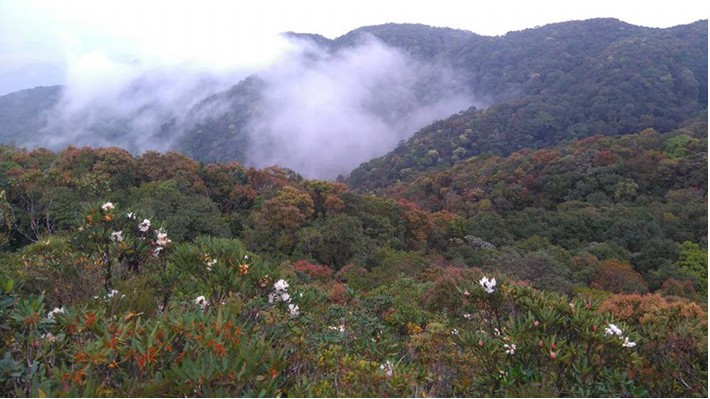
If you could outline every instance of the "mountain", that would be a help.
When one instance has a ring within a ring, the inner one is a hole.
[[[202,161],[239,161],[258,166],[281,164],[310,177],[335,178],[338,174],[349,175],[347,182],[361,190],[378,190],[397,182],[412,180],[420,171],[444,169],[460,161],[485,153],[506,155],[524,147],[541,148],[569,139],[598,135],[616,135],[652,128],[660,132],[670,131],[707,108],[708,67],[707,20],[667,29],[638,27],[613,19],[593,19],[552,24],[496,37],[486,37],[466,31],[412,24],[389,24],[359,28],[333,40],[312,34],[287,33],[298,51],[271,68],[260,71],[225,90],[218,90],[219,85],[196,84],[203,90],[186,91],[164,103],[145,100],[157,92],[169,92],[173,82],[157,72],[112,95],[127,113],[91,105],[86,112],[75,112],[68,124],[59,119],[51,129],[41,129],[47,111],[56,105],[61,91],[58,87],[0,96],[0,142],[24,145],[115,145],[134,151],[175,149]],[[83,133],[76,133],[86,119],[93,124]]]
[[[376,190],[401,180],[408,181],[421,171],[432,169],[444,169],[457,162],[486,152],[505,155],[524,147],[541,148],[568,138],[576,138],[599,134],[613,135],[653,128],[659,131],[668,131],[707,108],[707,20],[664,30],[636,27],[613,20],[604,19],[555,24],[536,29],[511,33],[503,37],[491,39],[498,42],[490,51],[463,51],[467,55],[477,54],[479,59],[470,59],[472,65],[470,79],[479,92],[492,98],[492,105],[486,109],[471,108],[422,129],[409,140],[386,156],[365,163],[351,173],[348,183],[365,190]]]
[[[62,88],[58,86],[50,86],[48,87],[38,87],[8,94],[0,97],[0,137],[2,142],[23,146],[34,135],[38,134],[47,123],[48,112],[58,104],[62,94]]]

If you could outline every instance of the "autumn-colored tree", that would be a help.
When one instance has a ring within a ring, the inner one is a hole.
[[[142,176],[142,181],[146,182],[167,180],[174,179],[178,184],[180,190],[187,193],[200,194],[204,195],[208,190],[199,175],[199,164],[186,156],[173,151],[163,154],[153,151],[147,151],[137,159],[137,164],[139,172]]]
[[[305,183],[305,188],[312,197],[314,210],[316,217],[320,216],[324,217],[327,215],[327,211],[331,210],[336,211],[344,209],[344,205],[338,197],[339,194],[347,190],[347,187],[341,183],[336,183],[320,180],[310,180]]]
[[[420,248],[425,245],[432,230],[432,225],[428,214],[420,209],[415,203],[404,199],[398,199],[397,203],[401,210],[401,215],[405,222],[407,237],[406,236],[407,245],[413,248]]]
[[[603,289],[615,293],[644,293],[648,292],[648,286],[646,282],[640,274],[634,270],[630,264],[612,259],[601,262],[596,268],[596,272],[591,283],[592,287]]]
[[[301,226],[314,212],[314,207],[312,198],[305,192],[298,189],[293,186],[286,186],[279,190],[275,197],[264,202],[261,209],[260,213],[264,219],[268,222],[271,227],[293,230]]]
[[[92,172],[105,176],[111,181],[109,185],[112,191],[128,190],[134,186],[137,182],[139,172],[136,159],[129,153],[122,149],[114,147],[96,149],[95,154],[95,162],[92,168]]]

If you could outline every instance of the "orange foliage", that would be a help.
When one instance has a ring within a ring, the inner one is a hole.
[[[330,294],[330,298],[333,303],[342,304],[346,303],[346,290],[345,285],[339,283],[335,283],[331,289]]]
[[[675,317],[680,318],[703,318],[707,324],[707,315],[697,303],[679,297],[663,296],[657,293],[644,295],[636,294],[620,294],[614,295],[603,302],[599,309],[602,312],[611,312],[616,319],[644,324],[662,317],[671,319]]]
[[[592,281],[591,287],[606,290],[615,293],[644,293],[648,292],[648,286],[646,282],[640,274],[634,270],[630,264],[613,259],[602,261],[597,267],[596,273]]]
[[[402,211],[402,215],[406,222],[407,231],[413,236],[416,244],[421,245],[425,244],[433,228],[429,214],[423,211],[413,202],[403,199],[398,199],[397,202]]]
[[[293,267],[296,272],[302,273],[314,279],[322,280],[326,280],[330,279],[333,275],[333,269],[327,266],[323,265],[312,264],[305,260],[299,260],[294,263]]]

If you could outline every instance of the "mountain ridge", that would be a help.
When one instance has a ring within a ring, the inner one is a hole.
[[[377,189],[378,185],[365,182],[371,166],[383,162],[391,172],[386,184],[399,180],[404,169],[415,171],[429,167],[394,163],[391,158],[406,151],[413,158],[423,157],[417,143],[429,142],[432,150],[438,152],[437,165],[450,165],[461,159],[487,151],[504,154],[526,146],[537,148],[553,144],[564,138],[639,131],[649,127],[662,131],[672,130],[682,121],[707,107],[707,19],[664,29],[634,26],[611,17],[555,23],[496,36],[482,36],[469,31],[415,24],[386,24],[360,27],[331,40],[320,35],[288,32],[286,36],[308,41],[334,55],[373,39],[416,60],[424,59],[434,65],[446,65],[456,79],[452,86],[475,93],[477,102],[412,130],[404,148],[390,148],[387,160],[370,159],[350,172],[348,182],[362,189]],[[171,142],[170,147],[207,162],[236,160],[244,162],[258,140],[263,147],[270,141],[249,133],[254,121],[262,121],[272,117],[264,102],[265,85],[261,74],[257,73],[226,89],[204,97],[184,115],[164,122],[157,131],[140,132],[151,139],[144,142]],[[1,103],[20,94],[13,93],[0,97],[0,115],[13,113],[12,117],[0,117],[0,140],[18,145],[32,145],[42,123],[43,112],[58,101],[57,95],[31,99],[36,107],[26,106],[28,112],[16,112]],[[411,88],[426,106],[441,83],[430,76]],[[437,139],[436,130],[449,132]]]

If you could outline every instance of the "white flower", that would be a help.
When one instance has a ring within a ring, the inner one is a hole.
[[[162,227],[161,229],[155,231],[157,237],[156,240],[156,244],[161,247],[166,247],[169,243],[173,242],[167,237],[167,234]]]
[[[342,324],[338,326],[329,326],[328,328],[331,330],[341,332],[345,332],[345,326]]]
[[[467,313],[463,315],[464,318],[468,320],[471,320],[472,319],[472,315],[469,313]]]
[[[107,294],[108,298],[110,298],[119,293],[119,291],[115,289],[113,289]]]
[[[56,341],[56,337],[50,332],[48,332],[44,334],[43,333],[42,338],[45,340],[49,342],[54,342]]]
[[[285,280],[281,279],[274,284],[274,290],[278,292],[282,291],[286,291],[289,285]]]
[[[142,232],[147,232],[150,228],[150,220],[146,219],[144,219],[143,222],[139,223],[138,225],[138,229]]]
[[[135,219],[135,213],[131,212],[126,214],[126,217],[130,219]]]
[[[495,278],[490,279],[490,281],[487,277],[483,276],[479,283],[484,290],[489,294],[494,292],[495,287],[497,283]]]
[[[62,313],[61,314],[65,313],[64,312],[64,308],[63,307],[59,308],[55,307],[53,310],[48,313],[47,318],[52,319],[53,319],[54,315]]]
[[[388,378],[391,378],[393,375],[393,367],[392,363],[388,360],[386,363],[382,364],[381,364],[379,368],[383,371]]]
[[[289,316],[292,317],[296,317],[300,314],[298,305],[289,304],[288,307]]]
[[[451,330],[451,335],[459,335],[459,330],[456,328],[455,328]]]
[[[277,295],[273,293],[269,293],[268,295],[268,299],[270,304],[274,303],[274,302],[278,297]]]
[[[208,302],[204,296],[198,296],[195,300],[195,304],[200,306],[203,310],[208,306]]]
[[[153,249],[152,254],[154,257],[158,257],[160,253],[163,249],[163,247],[159,246],[157,246]]]
[[[509,355],[513,355],[515,354],[515,350],[517,349],[515,344],[507,345],[509,344],[504,344],[504,348],[506,348],[506,353]]]
[[[624,347],[628,348],[632,348],[636,346],[636,343],[634,342],[629,341],[629,337],[625,337],[624,341],[622,345]]]
[[[280,294],[280,298],[282,302],[289,302],[290,300],[290,295],[288,293],[284,292]]]
[[[622,331],[614,324],[609,324],[609,325],[604,331],[604,335],[606,336],[615,335],[621,337],[622,335]]]
[[[104,212],[106,212],[110,211],[114,209],[114,204],[111,202],[107,202],[103,204],[102,207],[101,207]]]
[[[116,242],[123,242],[122,231],[115,231],[113,232],[112,232],[110,237],[111,241]]]

